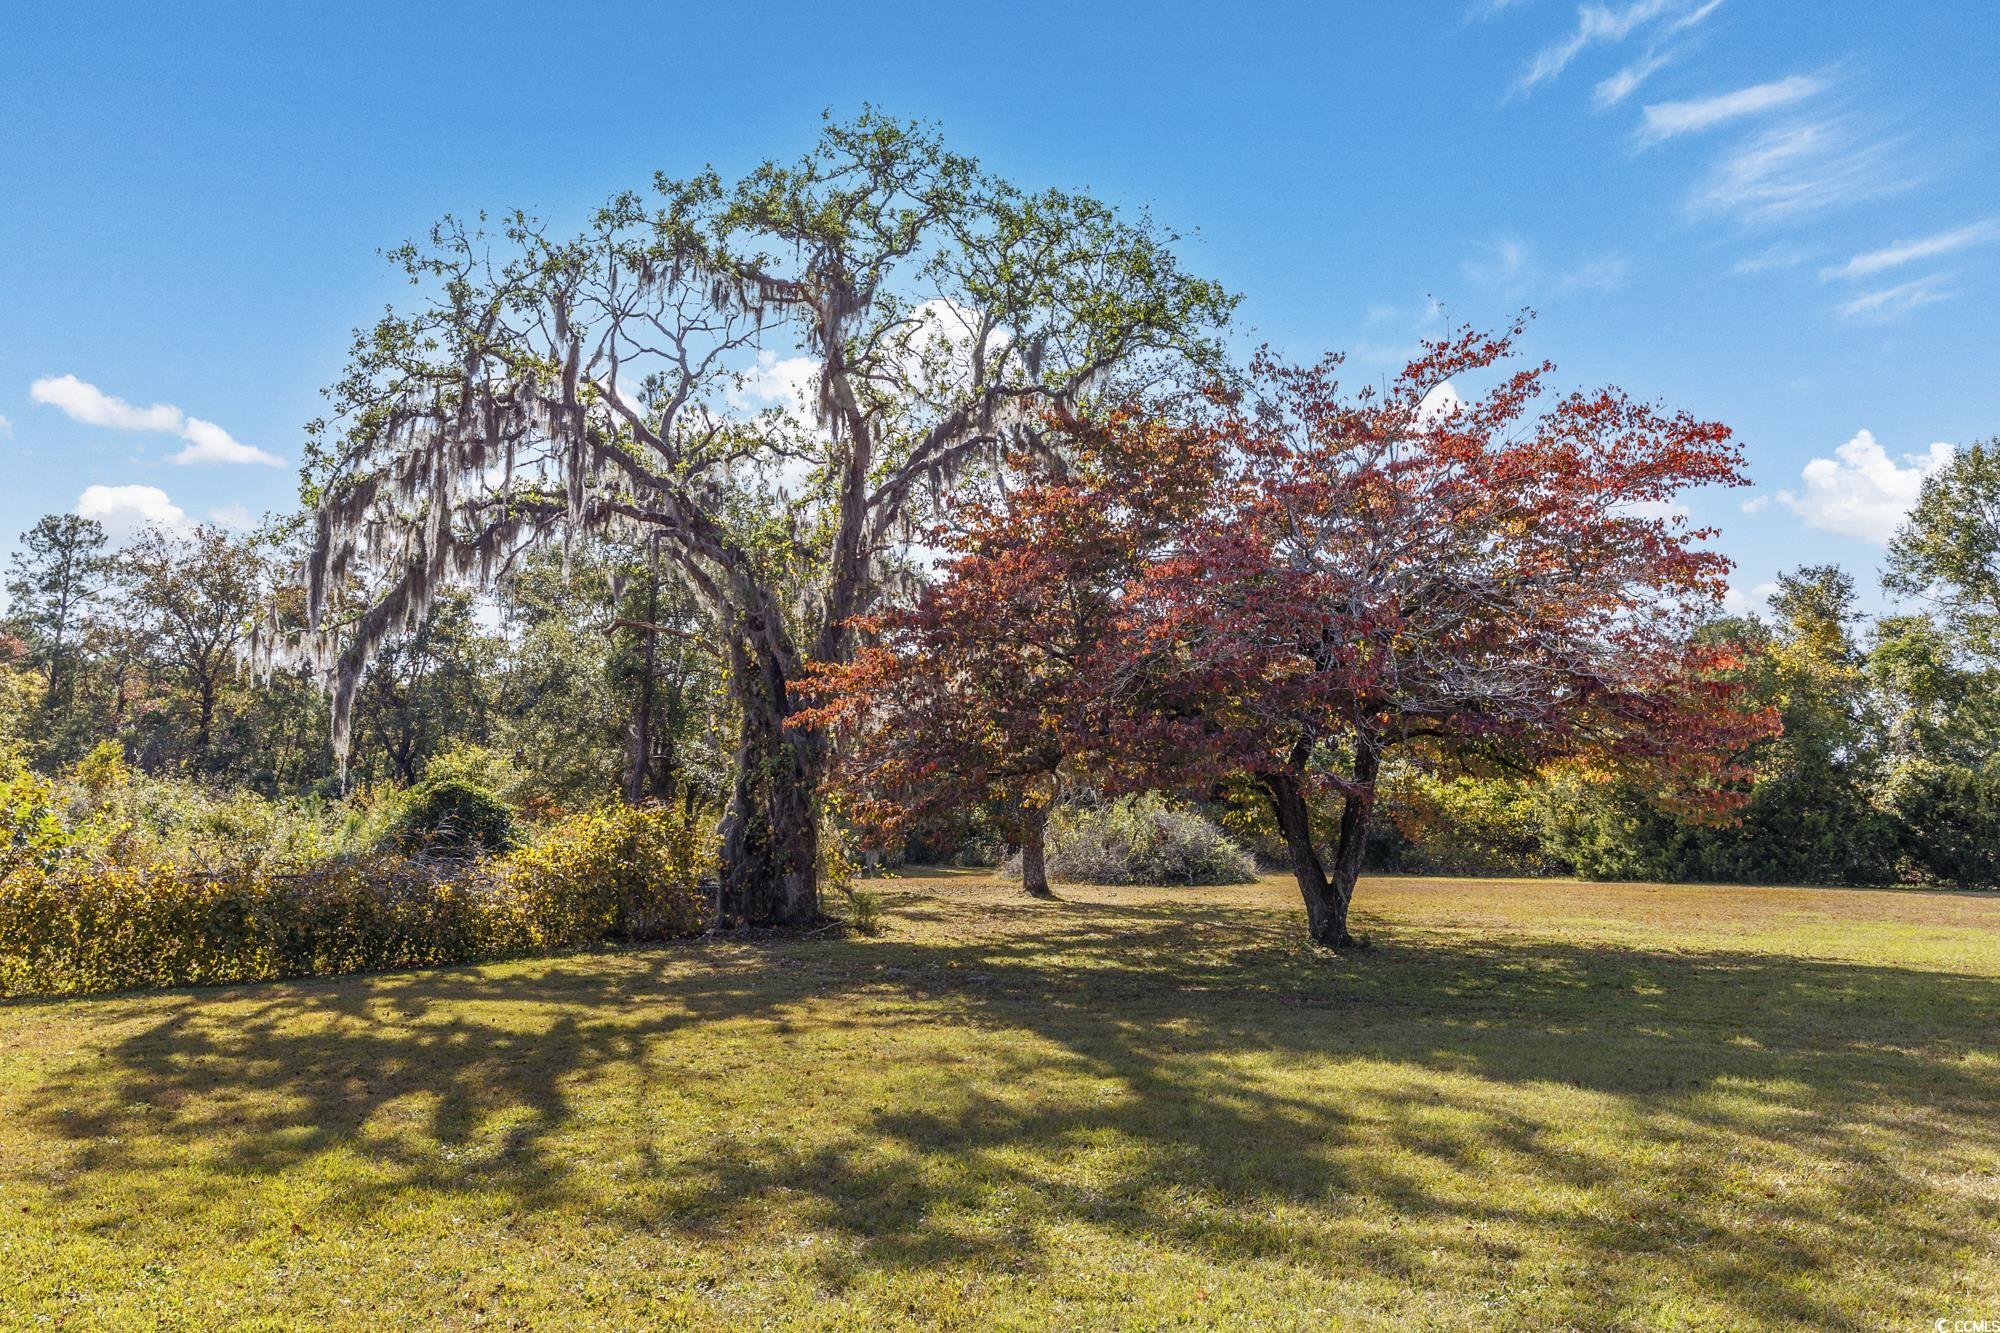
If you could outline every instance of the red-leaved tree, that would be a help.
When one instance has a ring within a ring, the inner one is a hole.
[[[1222,461],[1220,437],[1121,412],[1098,424],[1063,421],[1060,454],[1017,457],[1012,485],[954,504],[950,522],[932,536],[947,558],[913,604],[859,620],[865,644],[849,662],[817,664],[805,690],[814,702],[797,724],[830,728],[839,738],[835,773],[850,794],[854,814],[879,837],[896,832],[927,813],[986,803],[1003,812],[1007,833],[1021,845],[1024,888],[1047,894],[1043,834],[1062,782],[1077,770],[1108,773],[1106,755],[1123,755],[1122,773],[1149,777],[1154,769],[1126,745],[1144,711],[1131,687],[1128,600],[1154,566],[1171,558],[1212,505]]]
[[[1218,441],[1241,468],[1232,508],[1149,572],[1126,606],[1125,694],[1148,699],[1149,716],[1133,724],[1158,749],[1207,750],[1246,770],[1267,796],[1292,860],[1314,940],[1336,948],[1353,944],[1347,921],[1385,752],[1402,745],[1426,758],[1527,767],[1569,756],[1647,772],[1665,801],[1721,816],[1742,800],[1733,756],[1776,723],[1740,700],[1727,648],[1698,645],[1693,632],[1721,599],[1729,564],[1676,509],[1676,496],[1693,486],[1741,484],[1740,455],[1726,427],[1636,402],[1614,389],[1549,397],[1546,363],[1499,373],[1521,329],[1493,336],[1468,331],[1430,346],[1384,389],[1342,390],[1338,357],[1300,368],[1258,358],[1248,393],[1217,428]],[[1331,849],[1315,840],[1311,809],[1330,799],[1341,811]],[[1463,403],[1451,386],[1490,377],[1497,382]]]

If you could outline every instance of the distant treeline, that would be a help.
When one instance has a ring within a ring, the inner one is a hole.
[[[1641,792],[1580,768],[1513,774],[1390,769],[1368,860],[1374,869],[1578,874],[1587,877],[1740,882],[1993,884],[2000,881],[2000,777],[1991,763],[2000,722],[2000,678],[1978,650],[1986,622],[1948,598],[1921,612],[1869,619],[1858,612],[1855,580],[1837,567],[1814,565],[1781,576],[1766,613],[1716,620],[1704,633],[1738,642],[1753,699],[1779,709],[1784,729],[1750,753],[1750,800],[1734,823],[1675,817]],[[515,774],[508,796],[531,811],[576,809],[627,791],[707,810],[722,802],[733,739],[720,659],[669,582],[654,588],[644,550],[594,542],[559,558],[540,554],[492,593],[440,597],[416,631],[396,636],[369,669],[358,698],[348,788],[412,785],[435,757],[476,746],[491,750]],[[54,774],[110,739],[143,771],[282,798],[326,799],[343,789],[329,758],[326,695],[303,670],[255,676],[237,654],[262,601],[282,596],[283,542],[271,533],[148,531],[116,551],[91,520],[51,515],[23,537],[12,560],[0,677],[0,739],[7,761]],[[907,853],[924,859],[997,858],[1002,841],[977,807],[914,833]],[[1227,788],[1187,794],[1273,865],[1285,855],[1259,799]],[[648,675],[645,625],[686,631],[658,634]],[[634,749],[648,707],[646,754]]]

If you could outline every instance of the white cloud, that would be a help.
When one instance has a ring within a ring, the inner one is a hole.
[[[1649,51],[1643,57],[1626,65],[1598,83],[1593,90],[1593,103],[1601,111],[1616,105],[1629,96],[1654,74],[1678,57],[1679,51]]]
[[[1669,15],[1680,14],[1667,30],[1673,32],[1688,29],[1708,17],[1722,2],[1717,0],[1691,8],[1686,0],[1634,0],[1620,9],[1600,4],[1585,4],[1578,7],[1576,26],[1566,37],[1538,51],[1518,80],[1514,91],[1521,94],[1560,74],[1583,52],[1594,45],[1620,43],[1635,32]]]
[[[249,508],[243,504],[231,502],[212,507],[208,512],[208,520],[217,526],[231,530],[244,530],[253,526],[256,520],[255,516]]]
[[[1804,100],[1823,90],[1826,81],[1816,76],[1793,75],[1785,78],[1705,98],[1647,104],[1639,134],[1640,142],[1648,144],[1686,133],[1696,132],[1748,116],[1760,114]]]
[[[0,414],[0,437],[10,437],[12,433],[12,422],[6,417]]]
[[[1951,299],[1956,293],[1939,290],[1940,276],[1931,276],[1885,288],[1866,292],[1836,306],[1836,311],[1845,318],[1886,321],[1898,318],[1920,308]]]
[[[1951,460],[1953,445],[1933,442],[1926,453],[1903,455],[1900,463],[1891,457],[1865,428],[1837,449],[1833,458],[1814,458],[1801,470],[1803,492],[1779,491],[1777,498],[1812,528],[1885,544],[1919,495],[1924,479]]]
[[[814,358],[805,355],[780,358],[771,350],[758,351],[755,364],[743,371],[727,393],[731,405],[741,410],[756,410],[776,406],[788,412],[809,415],[815,392],[814,382],[818,367]]]
[[[1822,270],[1821,278],[1853,278],[1866,276],[1918,260],[1934,258],[1966,248],[2000,239],[2000,218],[1990,218],[1962,228],[1914,240],[1900,241],[1877,250],[1857,254],[1844,264]]]
[[[1663,500],[1626,501],[1616,506],[1616,512],[1624,516],[1643,519],[1659,519],[1674,522],[1684,522],[1692,517],[1692,510],[1684,502]]]
[[[238,442],[217,424],[189,416],[178,433],[190,443],[168,460],[177,464],[213,463],[282,465],[282,460],[262,450]]]
[[[55,407],[76,421],[112,429],[173,434],[188,442],[186,446],[168,460],[178,464],[213,463],[282,465],[283,460],[263,450],[237,442],[217,424],[185,415],[178,407],[165,403],[139,408],[72,375],[39,378],[30,385],[30,396],[35,402]]]
[[[1415,423],[1420,430],[1443,423],[1463,409],[1463,402],[1452,383],[1446,381],[1432,387],[1419,403],[1415,415]]]
[[[1692,211],[1728,213],[1750,223],[1772,223],[1796,219],[1896,192],[1913,184],[1906,165],[1894,152],[1894,143],[1863,140],[1837,120],[1802,121],[1757,133],[1738,144],[1717,161],[1689,201]]]
[[[30,397],[35,402],[56,407],[73,419],[89,424],[123,430],[178,433],[184,417],[178,408],[167,404],[139,408],[104,392],[75,376],[67,375],[37,379],[30,385]]]
[[[1747,515],[1759,514],[1769,507],[1772,501],[1772,496],[1768,494],[1758,494],[1743,501],[1740,506],[1742,512]]]
[[[1776,582],[1764,582],[1754,586],[1747,592],[1732,586],[1725,591],[1723,606],[1725,610],[1735,614],[1742,614],[1763,608],[1769,598],[1779,590]]]
[[[76,514],[99,521],[113,540],[123,540],[149,524],[175,528],[185,526],[187,515],[160,488],[139,484],[117,486],[91,485],[82,492],[76,507]]]

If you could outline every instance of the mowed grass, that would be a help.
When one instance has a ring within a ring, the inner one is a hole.
[[[1050,904],[964,873],[879,881],[887,929],[879,937],[701,944],[421,973],[0,1007],[0,1324],[82,1327],[887,1327],[1905,1328],[2000,1313],[2000,896],[1400,878],[1364,881],[1356,908],[1373,949],[1337,960],[1306,948],[1290,884],[1199,890],[1067,888]]]

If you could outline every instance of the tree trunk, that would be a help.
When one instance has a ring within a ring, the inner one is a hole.
[[[1340,906],[1339,916],[1343,942],[1334,947],[1346,947],[1354,942],[1345,936],[1347,911],[1361,870],[1366,847],[1380,763],[1380,748],[1371,736],[1357,736],[1351,781],[1353,786],[1344,801],[1332,873],[1332,891]]]
[[[1052,809],[1048,804],[1023,805],[1022,844],[1022,877],[1024,890],[1030,895],[1044,898],[1053,897],[1046,875],[1046,831]]]
[[[643,681],[634,722],[626,787],[626,803],[637,806],[646,798],[649,767],[652,761],[652,736],[659,608],[659,535],[652,536],[649,572],[649,589],[643,660]]]
[[[721,903],[724,916],[740,924],[801,927],[818,920],[817,871],[818,847],[814,796],[821,766],[818,737],[787,731],[788,687],[781,666],[764,655],[754,655],[740,637],[732,647],[732,677],[742,724],[732,797],[721,825]]]
[[[1314,942],[1335,949],[1351,947],[1354,942],[1347,929],[1348,897],[1337,892],[1313,842],[1308,808],[1297,777],[1286,771],[1261,775],[1292,864],[1294,875],[1307,911],[1309,933]]]
[[[212,679],[202,679],[198,686],[199,699],[196,749],[204,769],[208,767],[209,752],[211,744],[216,687]]]

